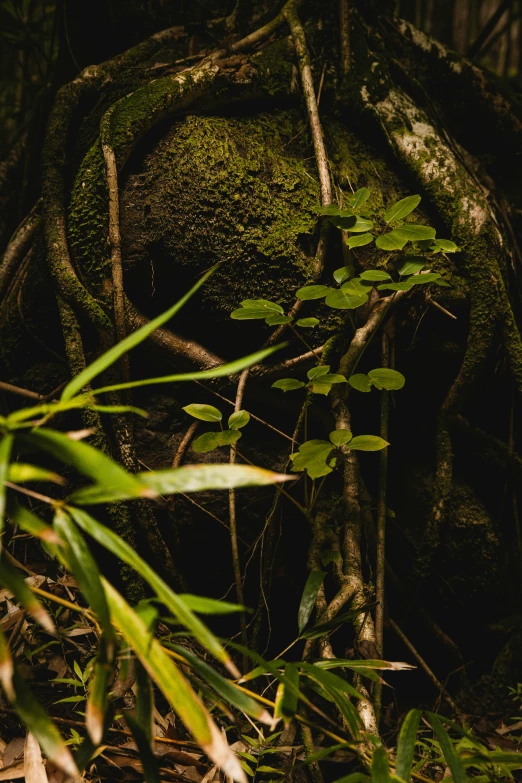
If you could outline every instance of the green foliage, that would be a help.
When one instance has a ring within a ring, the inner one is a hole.
[[[362,451],[376,451],[381,450],[390,444],[378,436],[370,435],[353,436],[348,430],[336,430],[330,433],[330,441],[318,440],[318,439],[307,441],[300,445],[298,452],[289,456],[293,463],[292,471],[297,472],[306,471],[310,478],[315,479],[330,474],[335,467],[336,463],[335,448],[342,447]]]

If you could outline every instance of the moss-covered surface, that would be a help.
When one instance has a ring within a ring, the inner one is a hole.
[[[145,157],[142,173],[130,177],[122,198],[124,255],[127,264],[135,264],[147,257],[171,267],[171,280],[193,278],[215,263],[222,262],[224,266],[214,276],[205,293],[206,314],[227,314],[245,298],[268,298],[287,306],[293,301],[295,290],[311,277],[315,249],[319,192],[313,160],[304,160],[307,137],[299,112],[279,112],[248,117],[190,116],[176,123]],[[300,132],[302,141],[299,149],[291,145],[292,138]],[[172,295],[182,294],[183,288],[175,286]]]

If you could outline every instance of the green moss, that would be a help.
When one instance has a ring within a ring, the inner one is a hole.
[[[138,240],[145,258],[153,247],[155,257],[183,272],[184,267],[193,277],[217,261],[224,262],[223,268],[216,273],[206,293],[206,303],[228,313],[245,297],[268,298],[290,305],[298,287],[311,277],[314,262],[319,194],[314,159],[303,161],[311,155],[305,139],[299,151],[289,147],[289,142],[302,129],[299,112],[277,112],[246,117],[190,116],[176,123],[168,134],[146,156],[143,173],[129,183],[123,205],[126,215],[127,256],[137,257],[130,235],[132,225],[140,224]],[[136,204],[137,185],[145,203]]]

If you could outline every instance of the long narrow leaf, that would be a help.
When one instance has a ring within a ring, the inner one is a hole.
[[[13,684],[14,666],[12,655],[6,638],[2,630],[0,628],[0,682],[8,699],[12,702],[15,700],[15,693]]]
[[[226,740],[215,724],[202,702],[192,689],[178,668],[168,656],[156,639],[149,634],[145,625],[139,616],[126,602],[114,587],[104,579],[103,583],[112,616],[120,632],[180,718],[202,749],[225,773],[239,783],[246,783],[246,777],[237,758],[227,745]]]
[[[146,671],[138,659],[136,662],[136,719],[142,729],[149,744],[152,744],[153,730],[154,694],[151,681]]]
[[[458,756],[452,741],[438,716],[428,711],[428,718],[433,728],[438,740],[445,759],[451,771],[454,783],[468,783],[468,777],[465,771],[463,764]]]
[[[241,691],[232,683],[223,677],[210,666],[184,648],[178,646],[172,645],[173,649],[183,656],[189,663],[192,669],[198,673],[206,683],[212,687],[219,695],[233,706],[257,720],[269,726],[273,725],[273,718],[264,707],[251,697]]]
[[[79,776],[79,772],[71,754],[55,725],[34,697],[22,678],[15,672],[13,679],[13,684],[15,693],[14,708],[23,722],[36,738],[45,754],[55,765],[69,776],[75,778]]]
[[[148,783],[161,783],[159,765],[151,747],[150,740],[140,721],[128,711],[124,711],[123,716],[131,732],[137,747],[143,767],[144,780]]]
[[[21,575],[9,562],[4,554],[0,559],[0,580],[5,587],[9,590],[35,620],[49,633],[54,635],[56,631],[55,625],[50,615],[38,599],[30,589]]]
[[[149,495],[148,490],[132,475],[128,473],[116,462],[99,450],[82,441],[72,440],[62,433],[49,429],[36,429],[23,436],[23,440],[36,447],[49,453],[64,464],[71,465],[80,473],[88,477],[109,490],[127,491],[130,496],[136,497]]]
[[[68,511],[79,526],[103,546],[133,568],[147,581],[158,597],[173,614],[179,622],[192,633],[195,637],[213,656],[227,667],[236,678],[240,676],[229,655],[218,640],[205,625],[188,607],[184,602],[130,546],[111,530],[98,522],[83,510],[69,507]]]
[[[107,692],[112,669],[109,661],[112,657],[113,651],[113,643],[112,639],[107,642],[106,637],[102,636],[99,643],[99,647],[94,668],[94,672],[89,684],[89,690],[86,708],[85,719],[86,727],[93,743],[96,747],[102,742],[104,729],[105,718],[107,710]]]
[[[151,471],[136,474],[137,490],[136,486],[126,487],[95,485],[79,489],[71,496],[70,501],[82,505],[89,505],[128,499],[136,496],[136,493],[150,497],[182,493],[200,492],[201,491],[238,488],[250,486],[259,486],[291,480],[295,477],[247,465],[234,465],[217,463],[186,466],[169,470]]]
[[[222,377],[236,374],[247,368],[260,363],[270,355],[286,346],[288,343],[282,343],[275,346],[257,351],[247,356],[205,371],[178,374],[134,381],[104,387],[94,390],[91,394],[96,395],[107,392],[134,388],[157,384],[191,381],[196,381]]]
[[[31,511],[23,506],[13,503],[9,512],[12,517],[20,528],[31,535],[39,539],[51,549],[54,555],[56,545],[63,543],[52,527],[43,522]]]
[[[318,592],[323,582],[326,573],[322,571],[312,571],[309,575],[304,587],[298,611],[298,625],[299,635],[301,635],[304,629],[307,624],[313,610]]]
[[[215,270],[218,266],[215,266],[206,273],[198,281],[182,298],[166,311],[141,327],[111,348],[70,381],[62,392],[61,399],[65,401],[70,399],[102,372],[113,364],[126,353],[141,343],[154,331],[172,318],[197,291]]]
[[[7,480],[9,468],[9,463],[13,442],[13,435],[8,433],[4,435],[0,441],[0,536],[1,536],[4,528],[6,501],[6,492],[5,481]],[[0,548],[1,546],[1,537],[0,539]]]
[[[66,544],[66,558],[83,594],[96,614],[104,631],[106,640],[111,649],[113,641],[113,629],[111,623],[110,615],[104,590],[101,583],[100,572],[86,543],[69,517],[62,509],[58,509],[55,515],[54,528],[59,536]]]
[[[404,720],[400,730],[397,748],[395,771],[397,776],[406,781],[409,781],[411,768],[413,761],[418,728],[422,712],[419,710],[414,709],[409,711]]]
[[[389,783],[390,779],[390,775],[388,758],[386,752],[383,747],[379,747],[374,750],[372,757],[371,773],[372,783]]]

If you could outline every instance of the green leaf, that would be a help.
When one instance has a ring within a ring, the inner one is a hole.
[[[288,719],[293,717],[297,709],[298,704],[299,682],[299,669],[293,664],[287,663],[284,670],[286,682],[281,683],[282,687],[282,693],[280,705],[280,710],[283,717]]]
[[[371,270],[364,271],[360,274],[360,278],[367,281],[378,282],[392,279],[390,275],[386,271],[375,269]]]
[[[370,196],[370,192],[368,188],[363,187],[357,190],[349,197],[348,202],[349,206],[354,210],[361,206],[368,200]]]
[[[179,468],[145,472],[136,474],[143,494],[151,498],[172,494],[206,491],[212,489],[235,489],[246,486],[261,486],[291,479],[290,476],[274,473],[268,470],[247,465],[235,465],[214,463],[184,466]],[[134,497],[116,489],[109,491],[97,485],[80,489],[71,496],[71,500],[79,504],[90,504],[123,500]]]
[[[9,644],[3,632],[0,627],[0,682],[6,695],[10,702],[15,701],[15,693],[13,685],[14,664],[10,649]]]
[[[365,233],[369,231],[373,228],[373,222],[367,219],[356,216],[341,219],[341,224],[339,227],[352,233]],[[336,218],[332,218],[331,223]]]
[[[6,491],[5,482],[8,478],[9,466],[9,462],[14,438],[12,434],[4,434],[0,441],[0,537],[2,534],[4,527],[6,500]]]
[[[377,451],[383,449],[390,444],[378,436],[368,435],[361,435],[353,438],[348,445],[348,448],[355,450],[366,451]]]
[[[52,527],[44,523],[32,512],[26,508],[15,503],[10,511],[11,515],[15,520],[17,524],[22,530],[39,539],[49,547],[63,543]]]
[[[314,380],[329,373],[330,369],[330,365],[318,365],[307,371],[307,376],[309,380]]]
[[[460,252],[461,249],[452,241],[443,239],[435,239],[433,243],[432,249],[434,247],[441,251],[451,253],[456,252]]]
[[[92,363],[70,381],[63,390],[61,397],[62,402],[69,400],[79,392],[101,373],[116,362],[117,360],[142,342],[154,331],[172,318],[197,291],[216,269],[217,265],[209,270],[180,300],[162,314],[153,319],[112,347],[100,357]]]
[[[53,526],[60,539],[66,542],[65,555],[70,568],[77,581],[81,591],[96,614],[104,631],[105,637],[109,643],[113,642],[114,638],[110,615],[104,591],[101,582],[99,570],[87,545],[76,526],[66,512],[59,508],[56,512]]]
[[[419,204],[421,200],[421,195],[412,195],[414,196],[409,196],[400,200],[388,208],[384,214],[384,219],[386,223],[389,223],[404,218],[414,210]]]
[[[198,596],[190,594],[181,594],[179,597],[191,611],[199,613],[212,615],[217,614],[226,614],[234,612],[241,612],[246,611],[244,607],[238,604],[231,603],[221,600]]]
[[[362,297],[367,298],[370,292],[370,288],[368,284],[363,281],[360,277],[357,277],[347,281],[342,284],[341,289],[344,293],[351,296]]]
[[[10,482],[17,483],[21,483],[35,481],[43,481],[55,483],[61,485],[66,484],[65,479],[54,472],[45,469],[35,465],[17,462],[10,465],[8,476]]]
[[[112,616],[121,634],[140,660],[143,666],[204,752],[228,775],[240,783],[245,783],[245,777],[237,759],[228,746],[224,737],[217,727],[203,704],[180,671],[155,638],[148,633],[145,625],[137,614],[109,582],[104,579],[103,583]]]
[[[196,381],[222,377],[238,373],[247,368],[260,363],[267,357],[276,351],[286,346],[286,342],[273,347],[264,349],[247,356],[206,371],[177,374],[153,378],[149,378],[120,384],[116,384],[95,390],[91,393],[94,395],[112,391],[141,387],[150,385],[168,383],[188,381]]]
[[[16,598],[33,618],[49,633],[53,635],[56,634],[56,628],[52,618],[25,581],[21,574],[11,565],[4,553],[0,558],[0,581]]]
[[[379,387],[389,390],[398,390],[404,387],[405,381],[405,377],[399,372],[395,370],[387,368],[379,368],[372,370],[368,373],[368,377]]]
[[[320,206],[316,209],[317,213],[326,216],[340,216],[344,217],[351,216],[354,214],[352,209],[342,209],[336,204],[331,204],[324,206]]]
[[[249,300],[244,300],[240,303],[242,307],[248,308],[265,309],[265,317],[271,314],[281,314],[284,312],[283,308],[279,305],[275,303],[268,300],[262,299],[257,299],[253,300],[247,299]]]
[[[330,440],[335,447],[340,447],[346,444],[352,440],[352,434],[350,430],[346,429],[336,429],[329,434]]]
[[[100,643],[94,669],[93,677],[90,681],[85,715],[86,729],[95,747],[102,742],[104,725],[107,708],[107,695],[112,673],[112,669],[108,661],[112,656],[112,640],[108,645],[106,639],[102,636]]]
[[[218,446],[224,446],[231,445],[241,438],[242,434],[239,430],[235,429],[229,429],[217,433],[217,440]]]
[[[428,718],[433,728],[438,740],[445,759],[451,771],[454,783],[468,783],[468,777],[464,767],[458,755],[451,739],[438,716],[428,711]]]
[[[387,783],[391,782],[388,758],[385,750],[381,747],[376,747],[373,752],[372,757],[371,771],[372,783]]]
[[[372,385],[367,375],[359,373],[351,376],[348,379],[349,384],[355,389],[361,392],[370,392]]]
[[[403,276],[415,274],[421,270],[426,266],[426,262],[424,259],[413,256],[406,256],[403,261],[403,263],[398,270],[399,275]]]
[[[218,422],[222,420],[222,413],[215,407],[211,405],[201,404],[191,404],[183,407],[183,410],[191,416],[200,420],[212,422]]]
[[[239,675],[228,654],[219,641],[198,617],[191,610],[181,597],[175,593],[137,553],[133,548],[114,532],[97,521],[82,509],[70,508],[69,512],[79,526],[102,546],[111,552],[136,571],[150,586],[160,600],[184,627],[191,632],[198,641],[219,661],[224,664],[235,677]]]
[[[192,448],[195,453],[206,453],[213,450],[219,446],[218,438],[219,432],[207,432],[197,437],[192,443]]]
[[[439,280],[441,276],[439,273],[428,273],[423,273],[410,277],[408,281],[411,285],[417,285],[430,283]]]
[[[374,236],[369,233],[363,233],[357,235],[348,237],[346,240],[346,245],[351,249],[368,245],[374,240]]]
[[[154,692],[150,678],[142,665],[136,660],[136,718],[143,730],[149,743],[152,743],[154,720]]]
[[[407,714],[402,724],[399,735],[397,749],[395,770],[395,774],[407,782],[410,778],[411,769],[413,761],[418,728],[422,712],[416,709],[412,709]]]
[[[319,319],[313,317],[304,318],[300,319],[296,322],[296,326],[304,328],[313,328],[320,323]]]
[[[394,229],[394,233],[397,237],[405,239],[407,241],[414,241],[430,239],[434,238],[436,233],[435,229],[425,225],[419,224],[410,224]]]
[[[307,386],[313,393],[318,394],[328,395],[333,384],[341,383],[345,383],[347,382],[345,377],[339,374],[325,374],[314,380]]]
[[[271,388],[275,388],[280,389],[284,392],[295,390],[301,388],[305,385],[304,382],[291,378],[287,378],[281,379],[273,383]]]
[[[73,779],[79,777],[80,773],[69,750],[55,725],[31,692],[20,675],[15,672],[12,682],[14,690],[15,699],[13,705],[19,717],[36,738],[44,754],[61,770]]]
[[[266,725],[272,725],[273,719],[264,706],[240,690],[231,682],[220,675],[217,671],[187,649],[176,645],[171,645],[172,649],[185,658],[189,663],[192,669],[198,673],[206,683],[210,686],[223,698],[233,706],[243,712]]]
[[[340,285],[349,278],[353,271],[352,267],[348,266],[344,266],[334,271],[333,276],[335,281]],[[360,237],[354,237],[354,239],[359,239]]]
[[[315,479],[327,475],[333,471],[328,462],[335,465],[335,460],[328,460],[334,446],[328,441],[318,440],[311,440],[301,444],[298,452],[289,456],[293,463],[292,472],[298,472],[306,470],[311,479]]]
[[[263,308],[241,307],[231,312],[230,318],[234,320],[263,320],[267,318],[267,313],[270,312]]]
[[[377,248],[388,251],[398,250],[402,250],[407,241],[407,240],[396,233],[396,230],[392,230],[391,232],[378,236],[375,241]]]
[[[298,625],[299,635],[301,635],[308,622],[315,605],[316,597],[326,575],[325,572],[317,570],[310,573],[305,584],[298,611]]]
[[[151,783],[161,783],[161,777],[159,767],[159,763],[155,756],[149,739],[139,719],[132,715],[128,710],[123,710],[123,716],[129,728],[133,738],[136,744],[143,767],[144,780]]]
[[[412,287],[412,282],[411,282],[413,278],[410,277],[405,281],[394,283],[388,283],[377,286],[377,290],[388,290],[399,291],[410,290]]]
[[[319,299],[325,297],[328,293],[332,291],[333,289],[327,286],[321,285],[310,285],[302,287],[298,290],[296,294],[297,298],[305,301]]]
[[[250,420],[250,415],[247,411],[242,410],[234,412],[229,418],[228,421],[228,427],[233,430],[242,428],[248,424]]]
[[[147,496],[147,491],[134,476],[128,473],[119,465],[107,456],[84,441],[76,441],[57,431],[39,428],[31,430],[31,432],[23,437],[29,444],[49,453],[61,462],[67,465],[72,466],[80,473],[96,481],[99,486],[109,490],[116,489],[127,494],[131,497]]]
[[[368,298],[367,295],[361,296],[355,296],[345,292],[342,288],[339,290],[335,290],[328,294],[325,299],[325,304],[334,309],[354,309],[363,305],[366,304]]]
[[[270,326],[279,325],[293,322],[291,316],[281,315],[271,315],[265,319],[265,323]]]

